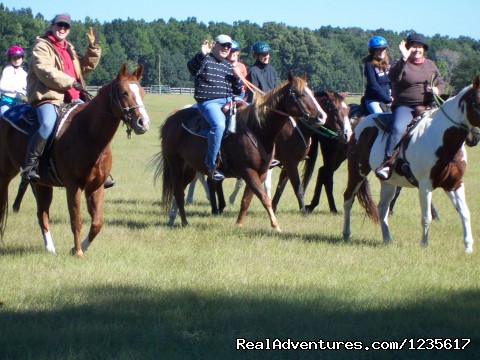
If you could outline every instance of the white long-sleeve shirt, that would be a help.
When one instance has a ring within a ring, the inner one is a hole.
[[[11,63],[5,66],[2,72],[2,75],[0,81],[0,90],[2,94],[12,98],[20,98],[21,96],[26,94],[27,72],[21,67],[15,68]]]

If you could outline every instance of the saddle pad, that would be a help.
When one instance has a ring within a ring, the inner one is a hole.
[[[21,105],[14,106],[7,110],[3,115],[3,119],[9,123],[13,127],[19,131],[23,133],[28,135],[33,127],[35,123],[35,112],[33,108],[28,104],[19,104]]]
[[[204,118],[198,114],[194,116],[185,121],[182,125],[186,130],[193,134],[198,136],[207,137],[210,127]]]

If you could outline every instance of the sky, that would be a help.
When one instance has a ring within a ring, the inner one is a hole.
[[[313,30],[326,26],[345,28],[355,27],[365,30],[385,29],[397,32],[414,30],[429,37],[439,34],[453,39],[463,35],[480,41],[480,27],[478,23],[478,15],[480,8],[480,0],[403,0],[399,1],[341,0],[309,0],[285,1],[273,0],[251,1],[247,0],[232,2],[217,0],[176,0],[171,1],[161,0],[137,0],[133,1],[119,0],[60,0],[0,0],[3,5],[11,10],[15,9],[30,8],[34,16],[39,13],[47,19],[51,19],[58,13],[69,13],[73,20],[84,21],[87,16],[102,23],[118,19],[125,20],[129,19],[151,21],[162,19],[167,22],[172,18],[179,21],[194,17],[200,22],[207,24],[211,21],[232,24],[236,21],[247,21],[261,25],[266,22],[274,22],[296,27],[304,27]]]

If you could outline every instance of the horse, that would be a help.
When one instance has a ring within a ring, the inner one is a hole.
[[[308,87],[305,77],[298,77],[289,72],[288,80],[264,95],[258,94],[253,103],[238,110],[236,117],[237,126],[236,131],[223,139],[220,159],[222,159],[221,167],[226,177],[242,178],[246,184],[236,225],[243,226],[247,211],[254,194],[258,197],[269,216],[271,227],[277,231],[281,231],[279,224],[273,211],[271,201],[265,193],[262,185],[273,156],[275,138],[290,116],[302,118],[313,126],[324,125],[326,115],[316,100],[312,90]],[[184,130],[183,124],[199,114],[196,108],[187,108],[175,112],[166,119],[160,130],[161,151],[152,158],[151,165],[155,168],[154,181],[162,175],[162,203],[165,209],[169,210],[174,200],[180,214],[182,226],[188,225],[184,205],[184,193],[186,186],[194,179],[197,171],[207,175],[207,169],[204,163],[207,146],[207,139]],[[168,224],[173,225],[172,221]]]
[[[38,167],[42,178],[37,182],[31,184],[35,194],[38,221],[41,229],[46,250],[57,255],[49,227],[49,210],[53,196],[53,187],[57,186],[66,188],[67,202],[74,242],[71,252],[73,256],[82,257],[103,226],[102,210],[104,198],[104,189],[103,185],[111,170],[112,158],[110,144],[122,120],[126,125],[129,136],[132,130],[139,135],[144,133],[149,129],[150,121],[143,102],[144,92],[138,81],[143,72],[143,66],[139,66],[133,73],[129,73],[124,63],[115,79],[101,87],[91,102],[78,104],[69,109],[61,119],[51,148],[45,150],[50,159],[42,158]],[[17,130],[8,121],[0,121],[0,236],[4,236],[8,214],[8,185],[18,173],[27,149],[28,135]],[[85,239],[80,242],[82,224],[80,203],[82,192],[84,192],[91,223],[89,231]]]
[[[473,252],[473,239],[469,211],[465,196],[465,187],[462,179],[466,169],[467,161],[464,143],[472,127],[480,127],[480,76],[476,76],[471,84],[456,95],[445,102],[437,109],[426,112],[423,118],[413,126],[408,136],[404,136],[401,141],[397,160],[393,168],[393,174],[390,179],[381,182],[380,199],[376,208],[370,192],[367,175],[383,161],[386,138],[383,127],[378,124],[372,115],[366,117],[356,127],[348,149],[348,176],[347,187],[344,193],[344,209],[343,240],[349,240],[351,236],[350,222],[351,209],[356,196],[371,220],[381,224],[382,236],[385,244],[392,242],[388,222],[388,209],[397,187],[417,187],[420,199],[422,232],[421,245],[428,246],[428,234],[432,217],[430,209],[433,189],[442,188],[447,194],[453,205],[460,215],[463,227],[463,240],[465,253]]]
[[[305,190],[312,176],[318,154],[319,145],[322,154],[323,164],[318,170],[317,178],[313,196],[311,202],[305,208],[307,213],[311,213],[319,205],[322,188],[325,188],[329,209],[332,214],[339,214],[333,194],[334,174],[347,158],[347,153],[348,143],[340,141],[339,138],[323,133],[314,133],[312,137],[312,143],[310,149],[310,153],[305,162],[302,184]],[[359,104],[350,104],[349,118],[353,130],[359,122],[369,114],[365,108]],[[389,209],[390,215],[393,215],[393,209],[402,188],[398,187]],[[431,210],[433,219],[439,220],[438,214],[432,202]]]
[[[272,202],[273,209],[276,211],[278,203],[284,190],[287,180],[290,180],[296,196],[301,213],[306,215],[307,211],[304,202],[304,187],[300,179],[298,168],[299,163],[309,157],[310,146],[312,143],[312,137],[321,135],[335,138],[337,142],[344,144],[348,142],[352,133],[349,117],[349,108],[345,102],[346,94],[341,94],[330,91],[321,91],[315,93],[315,97],[324,111],[327,113],[327,120],[324,127],[317,129],[313,129],[307,124],[301,121],[297,121],[293,120],[285,124],[276,139],[276,157],[282,165],[278,183]]]

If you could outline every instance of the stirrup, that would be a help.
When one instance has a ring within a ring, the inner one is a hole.
[[[208,175],[211,180],[216,181],[221,181],[225,179],[225,178],[224,174],[219,171],[218,170],[214,168],[215,169],[210,170]]]

